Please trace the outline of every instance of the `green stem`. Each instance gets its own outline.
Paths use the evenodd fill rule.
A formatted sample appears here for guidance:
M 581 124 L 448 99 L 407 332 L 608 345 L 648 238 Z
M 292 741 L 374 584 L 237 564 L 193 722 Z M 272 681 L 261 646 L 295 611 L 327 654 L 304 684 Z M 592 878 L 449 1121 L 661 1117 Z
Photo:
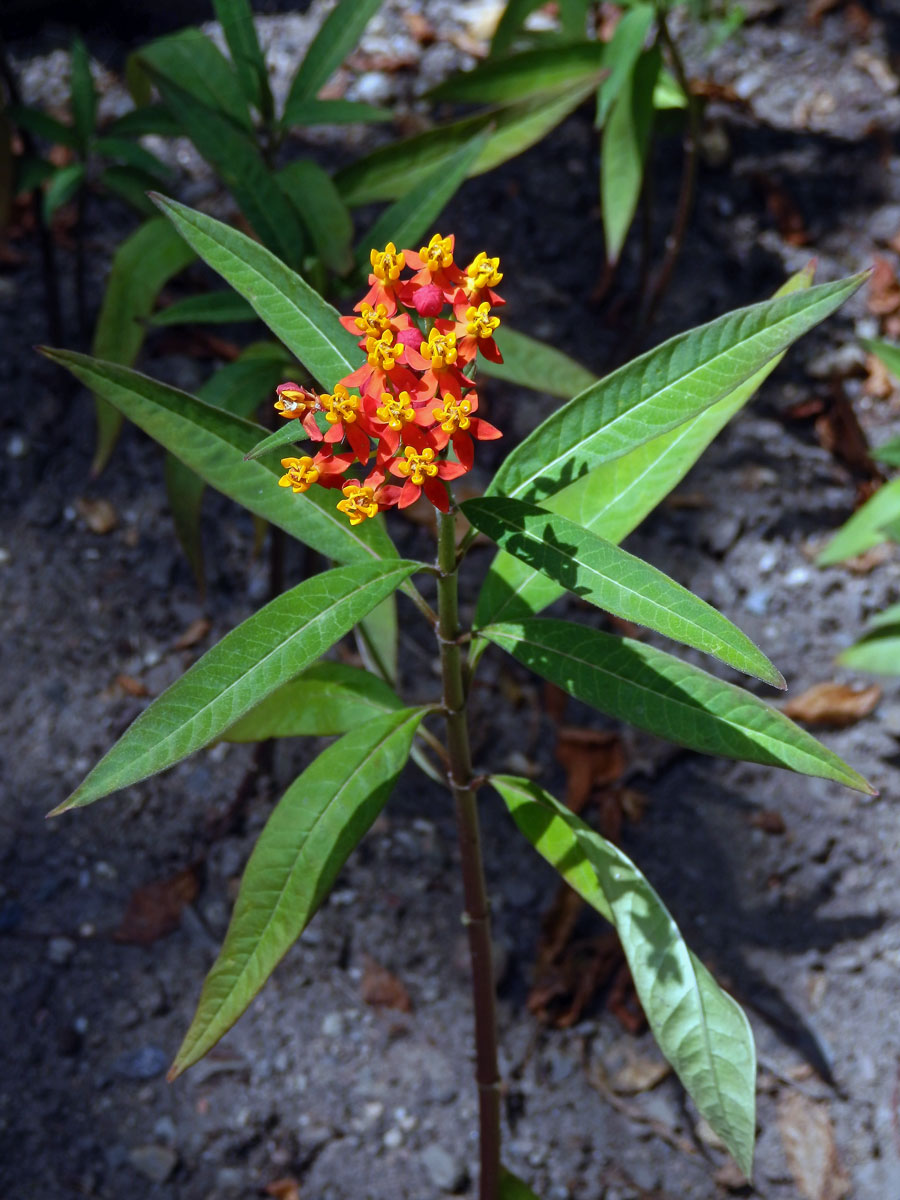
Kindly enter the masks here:
M 489 905 L 482 857 L 476 793 L 470 753 L 458 612 L 457 552 L 455 539 L 456 511 L 439 515 L 438 582 L 439 640 L 449 761 L 448 782 L 454 797 L 462 871 L 465 908 L 463 919 L 467 929 L 472 972 L 476 1052 L 476 1077 L 479 1093 L 480 1162 L 479 1200 L 498 1200 L 500 1169 L 500 1083 L 498 1067 L 496 1010 L 493 971 Z

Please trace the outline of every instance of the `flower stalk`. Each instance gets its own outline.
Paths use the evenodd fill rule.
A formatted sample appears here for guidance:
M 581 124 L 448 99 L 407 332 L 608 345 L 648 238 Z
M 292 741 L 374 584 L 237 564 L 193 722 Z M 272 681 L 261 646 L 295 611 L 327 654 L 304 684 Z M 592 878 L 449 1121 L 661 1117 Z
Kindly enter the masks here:
M 479 1095 L 480 1165 L 479 1200 L 498 1200 L 500 1176 L 500 1082 L 498 1066 L 496 1009 L 489 904 L 482 856 L 475 781 L 471 762 L 458 613 L 458 574 L 455 508 L 448 513 L 438 512 L 438 635 L 449 760 L 448 783 L 454 798 L 464 893 L 464 921 L 468 936 L 472 976 L 476 1055 L 476 1079 Z

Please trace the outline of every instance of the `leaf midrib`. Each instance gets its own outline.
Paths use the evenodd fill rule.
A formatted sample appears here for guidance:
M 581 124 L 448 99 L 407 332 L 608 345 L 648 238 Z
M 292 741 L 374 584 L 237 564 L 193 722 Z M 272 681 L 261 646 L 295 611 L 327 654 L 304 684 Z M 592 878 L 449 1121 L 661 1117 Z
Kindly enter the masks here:
M 606 666 L 601 667 L 584 659 L 580 659 L 565 651 L 524 637 L 516 639 L 516 644 L 530 646 L 538 650 L 549 651 L 560 658 L 569 660 L 576 664 L 607 675 L 614 681 L 625 683 L 632 689 L 660 699 L 659 693 L 642 683 L 638 683 L 624 675 L 618 674 Z M 728 718 L 710 712 L 701 706 L 688 704 L 678 698 L 666 697 L 663 702 L 668 705 L 696 713 L 698 708 L 712 721 L 719 722 L 746 736 L 749 733 L 771 746 L 782 747 L 788 744 L 757 730 L 749 730 L 744 726 L 737 725 Z M 790 748 L 813 762 L 817 761 L 806 750 L 796 747 Z M 482 636 L 490 637 L 490 626 L 481 631 Z M 722 681 L 714 680 L 724 688 L 731 686 Z M 503 635 L 512 641 L 512 634 Z
M 719 351 L 709 358 L 697 364 L 689 371 L 642 398 L 638 403 L 619 413 L 583 441 L 559 454 L 551 461 L 545 463 L 510 491 L 503 493 L 512 499 L 572 456 L 578 450 L 587 445 L 596 437 L 604 435 L 622 421 L 632 416 L 642 407 L 659 399 L 673 388 L 682 385 L 702 370 L 707 369 L 736 350 L 747 345 L 764 334 L 777 330 L 780 326 L 813 309 L 816 305 L 810 305 L 807 309 L 792 313 L 778 321 L 757 330 L 751 335 L 731 345 L 724 351 Z M 761 363 L 757 364 L 724 392 L 715 396 L 699 411 L 704 411 L 723 398 L 779 354 L 781 350 L 775 350 Z
M 156 750 L 162 749 L 185 728 L 194 726 L 200 718 L 212 705 L 216 704 L 232 690 L 247 679 L 250 674 L 258 671 L 275 655 L 285 650 L 293 640 L 307 632 L 310 628 L 320 624 L 329 615 L 342 604 L 354 598 L 358 593 L 371 587 L 375 580 L 369 580 L 331 603 L 328 608 L 318 611 L 313 619 L 291 634 L 250 667 L 237 679 L 199 708 L 194 710 L 189 721 L 172 731 L 154 745 L 129 761 L 131 767 L 145 759 Z M 236 722 L 252 708 L 252 703 L 232 718 Z M 393 573 L 398 574 L 403 573 L 394 569 L 379 578 L 386 579 Z M 265 698 L 273 688 L 261 696 L 255 697 L 257 701 Z
M 259 948 L 277 915 L 306 846 L 320 823 L 354 780 L 357 774 L 365 768 L 388 741 L 411 721 L 420 715 L 422 710 L 416 709 L 405 721 L 394 727 L 375 745 L 361 762 L 345 777 L 327 805 L 317 816 L 306 832 L 303 843 L 297 851 L 263 929 L 257 937 L 256 945 L 247 958 L 223 999 L 219 1002 L 217 1010 L 193 1039 L 191 1050 L 212 1026 L 216 1018 L 231 998 L 259 953 Z

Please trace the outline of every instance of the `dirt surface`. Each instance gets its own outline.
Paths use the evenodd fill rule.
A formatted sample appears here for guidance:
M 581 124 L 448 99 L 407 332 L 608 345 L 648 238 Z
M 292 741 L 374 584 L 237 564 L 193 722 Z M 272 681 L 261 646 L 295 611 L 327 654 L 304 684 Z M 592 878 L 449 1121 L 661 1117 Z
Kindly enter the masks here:
M 445 795 L 413 769 L 343 872 L 334 893 L 243 1020 L 204 1062 L 171 1087 L 163 1079 L 222 937 L 244 861 L 272 805 L 317 747 L 282 743 L 257 777 L 252 747 L 219 746 L 83 812 L 43 821 L 147 702 L 221 635 L 260 605 L 268 583 L 249 518 L 219 496 L 206 498 L 207 597 L 201 602 L 170 530 L 158 449 L 129 429 L 100 480 L 88 480 L 93 435 L 90 399 L 27 348 L 46 338 L 36 248 L 26 239 L 0 275 L 3 470 L 0 479 L 2 625 L 0 811 L 0 1195 L 7 1199 L 255 1197 L 280 1178 L 315 1200 L 396 1200 L 470 1191 L 477 1159 L 470 1012 L 453 821 Z M 661 893 L 694 949 L 746 1006 L 760 1048 L 759 1135 L 754 1192 L 747 1192 L 661 1062 L 647 1034 L 630 1034 L 602 988 L 567 1030 L 539 1025 L 527 1009 L 542 921 L 557 891 L 553 875 L 517 835 L 493 794 L 484 793 L 485 846 L 496 922 L 507 1163 L 545 1200 L 710 1200 L 734 1193 L 774 1200 L 899 1200 L 900 1011 L 896 1005 L 900 927 L 897 893 L 900 690 L 889 679 L 872 716 L 823 738 L 881 790 L 869 799 L 817 780 L 682 753 L 642 735 L 625 732 L 626 782 L 635 793 L 622 842 Z M 709 105 L 698 200 L 682 262 L 648 343 L 766 295 L 814 254 L 823 280 L 867 266 L 900 230 L 900 160 L 894 150 L 897 92 L 883 20 L 860 32 L 856 5 L 839 6 L 811 27 L 798 5 L 749 24 L 704 73 L 746 95 Z M 797 694 L 816 682 L 850 677 L 832 661 L 872 614 L 896 599 L 900 561 L 892 554 L 865 571 L 814 568 L 812 553 L 853 509 L 861 476 L 818 442 L 810 409 L 841 389 L 876 442 L 896 430 L 900 396 L 868 397 L 853 341 L 878 330 L 863 293 L 805 341 L 628 545 L 726 612 L 763 646 Z M 441 225 L 457 231 L 463 255 L 485 248 L 502 256 L 510 320 L 604 371 L 629 332 L 638 249 L 630 247 L 617 285 L 602 307 L 590 303 L 603 263 L 596 209 L 596 145 L 587 112 L 576 114 L 548 143 L 462 190 Z M 571 702 L 561 717 L 554 696 L 494 653 L 485 659 L 474 726 L 478 764 L 534 773 L 560 796 L 567 782 L 555 755 L 558 721 L 601 730 L 602 719 Z M 118 940 L 134 889 L 179 877 L 162 891 L 189 899 L 176 930 L 145 947 Z M 488 385 L 491 419 L 518 436 L 553 407 L 548 398 Z M 211 369 L 158 336 L 147 344 L 146 370 L 192 387 Z M 824 129 L 798 103 L 770 114 L 772 85 L 745 81 L 760 65 L 803 95 L 830 93 Z M 90 233 L 94 301 L 125 216 L 97 204 Z M 435 684 L 428 639 L 410 611 L 403 674 L 415 695 Z M 657 151 L 655 233 L 660 243 L 677 189 L 678 143 Z M 407 990 L 411 1012 L 365 1003 L 378 965 Z M 604 936 L 601 923 L 581 916 L 576 935 L 587 949 Z M 111 504 L 115 526 L 101 535 L 90 502 Z M 178 640 L 202 616 L 210 629 L 186 649 Z M 397 536 L 416 546 L 426 534 L 397 521 Z M 288 582 L 304 568 L 300 550 L 288 550 Z

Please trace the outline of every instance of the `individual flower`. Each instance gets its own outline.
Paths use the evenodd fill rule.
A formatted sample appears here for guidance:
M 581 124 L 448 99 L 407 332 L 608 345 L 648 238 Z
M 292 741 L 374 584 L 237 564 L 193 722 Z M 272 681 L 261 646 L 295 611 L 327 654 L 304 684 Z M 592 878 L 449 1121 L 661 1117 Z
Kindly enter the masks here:
M 464 282 L 464 276 L 454 262 L 454 237 L 434 234 L 427 245 L 420 248 L 418 253 L 411 250 L 404 251 L 407 262 L 416 272 L 413 277 L 401 286 L 399 293 L 402 302 L 424 316 L 436 316 L 441 311 L 444 302 L 451 302 L 456 292 Z M 437 295 L 441 296 L 441 305 L 437 308 Z
M 366 463 L 370 452 L 369 438 L 358 423 L 361 413 L 361 401 L 359 395 L 351 394 L 346 386 L 339 383 L 332 394 L 320 394 L 319 401 L 321 408 L 330 427 L 324 438 L 326 443 L 333 444 L 346 438 L 359 462 Z
M 342 487 L 343 499 L 337 503 L 337 509 L 347 515 L 351 526 L 355 526 L 370 518 L 374 517 L 379 512 L 379 504 L 375 497 L 375 491 L 372 487 L 358 484 L 348 480 Z
M 467 469 L 460 463 L 439 459 L 433 446 L 421 444 L 403 446 L 402 454 L 391 460 L 388 467 L 391 473 L 406 480 L 397 497 L 398 508 L 406 508 L 417 500 L 423 491 L 434 506 L 445 512 L 449 512 L 449 497 L 443 481 L 448 481 L 463 475 Z
M 359 311 L 359 315 L 355 317 L 349 316 L 340 316 L 340 322 L 348 331 L 364 338 L 373 337 L 380 338 L 384 332 L 393 328 L 391 316 L 388 312 L 387 307 L 383 302 L 374 306 L 366 302 L 362 302 Z
M 304 493 L 314 484 L 326 487 L 340 486 L 340 476 L 344 474 L 353 459 L 352 455 L 336 455 L 330 447 L 326 447 L 314 456 L 288 457 L 280 460 L 287 473 L 278 480 L 281 487 L 291 487 L 295 494 Z
M 477 306 L 471 305 L 466 309 L 463 320 L 457 324 L 457 334 L 461 351 L 470 361 L 477 351 L 490 361 L 502 364 L 502 356 L 494 338 L 494 333 L 500 324 L 500 319 L 491 314 L 491 306 L 486 300 Z
M 460 400 L 450 394 L 444 395 L 442 404 L 431 408 L 431 415 L 438 424 L 430 435 L 436 449 L 443 450 L 450 442 L 458 460 L 466 470 L 471 469 L 474 459 L 474 445 L 472 440 L 494 440 L 502 437 L 502 432 L 484 419 L 471 416 L 478 406 L 477 394 L 473 390 Z
M 383 251 L 372 249 L 370 256 L 372 270 L 369 276 L 370 290 L 355 308 L 360 312 L 365 304 L 373 306 L 383 303 L 389 316 L 396 312 L 399 275 L 406 265 L 404 253 L 397 250 L 393 242 L 389 242 Z
M 321 435 L 315 421 L 315 414 L 318 408 L 318 399 L 315 393 L 304 386 L 288 381 L 275 388 L 278 398 L 273 406 L 282 418 L 300 420 L 308 436 L 315 440 L 321 440 Z

